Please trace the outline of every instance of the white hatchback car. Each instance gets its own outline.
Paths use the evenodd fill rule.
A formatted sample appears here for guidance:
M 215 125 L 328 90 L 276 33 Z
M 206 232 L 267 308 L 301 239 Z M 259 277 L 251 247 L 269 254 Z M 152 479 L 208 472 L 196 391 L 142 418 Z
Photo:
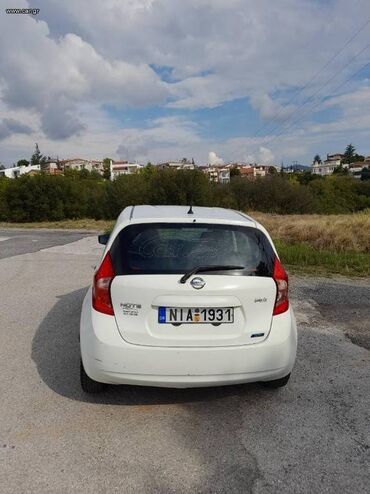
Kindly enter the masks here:
M 92 287 L 88 291 L 82 306 L 80 330 L 81 360 L 81 385 L 85 392 L 99 392 L 108 384 L 129 384 L 180 388 L 223 385 L 250 382 L 261 382 L 273 387 L 284 386 L 288 381 L 296 357 L 297 335 L 295 318 L 288 300 L 288 277 L 279 259 L 270 237 L 264 227 L 245 214 L 232 210 L 217 208 L 173 206 L 129 206 L 121 213 L 110 236 L 100 236 L 99 241 L 106 245 L 101 262 L 95 273 Z

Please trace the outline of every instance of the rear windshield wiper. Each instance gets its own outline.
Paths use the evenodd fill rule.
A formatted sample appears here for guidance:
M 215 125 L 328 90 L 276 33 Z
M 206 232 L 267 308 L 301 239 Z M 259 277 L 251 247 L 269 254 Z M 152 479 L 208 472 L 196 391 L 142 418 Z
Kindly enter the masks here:
M 194 268 L 190 271 L 186 273 L 181 277 L 180 282 L 180 283 L 185 284 L 188 279 L 193 275 L 200 272 L 215 271 L 236 270 L 241 270 L 246 268 L 244 266 L 232 265 L 210 265 L 208 266 L 199 266 Z

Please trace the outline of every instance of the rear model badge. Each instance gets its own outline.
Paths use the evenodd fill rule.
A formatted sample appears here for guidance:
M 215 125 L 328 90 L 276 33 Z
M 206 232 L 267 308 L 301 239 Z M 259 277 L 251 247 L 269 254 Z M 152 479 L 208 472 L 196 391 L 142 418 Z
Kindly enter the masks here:
M 196 277 L 192 279 L 190 283 L 193 288 L 196 289 L 200 289 L 204 287 L 206 283 L 205 282 L 201 277 Z
M 128 315 L 137 316 L 138 314 L 138 310 L 142 308 L 141 304 L 129 303 L 120 303 L 121 308 L 122 306 L 123 311 L 123 315 Z
M 265 297 L 261 298 L 255 298 L 254 302 L 256 303 L 260 303 L 268 301 L 267 300 L 267 298 Z

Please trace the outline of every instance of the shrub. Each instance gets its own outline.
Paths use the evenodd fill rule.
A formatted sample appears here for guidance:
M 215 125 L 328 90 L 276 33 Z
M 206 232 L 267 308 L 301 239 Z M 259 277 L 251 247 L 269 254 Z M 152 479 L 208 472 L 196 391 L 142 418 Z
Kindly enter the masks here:
M 207 176 L 198 170 L 174 170 L 151 167 L 136 175 L 122 176 L 113 181 L 105 180 L 95 173 L 68 171 L 65 176 L 51 176 L 43 174 L 32 176 L 25 175 L 15 179 L 0 178 L 0 220 L 16 222 L 51 221 L 66 219 L 77 219 L 87 217 L 97 219 L 114 219 L 127 205 L 146 204 L 171 204 L 217 206 L 241 210 L 250 210 L 280 214 L 307 213 L 339 214 L 360 211 L 370 207 L 370 180 L 361 181 L 351 177 L 339 176 L 302 178 L 303 174 L 292 174 L 288 176 L 272 175 L 252 181 L 235 175 L 229 184 L 215 184 L 209 182 Z
M 7 221 L 8 211 L 6 200 L 5 197 L 5 191 L 7 186 L 10 180 L 4 177 L 0 177 L 0 221 Z
M 283 214 L 312 212 L 315 208 L 315 202 L 313 194 L 305 187 L 300 185 L 298 182 L 294 183 L 279 176 L 273 175 L 251 181 L 241 178 L 232 179 L 230 188 L 235 200 L 238 210 L 250 209 L 265 212 L 271 212 Z

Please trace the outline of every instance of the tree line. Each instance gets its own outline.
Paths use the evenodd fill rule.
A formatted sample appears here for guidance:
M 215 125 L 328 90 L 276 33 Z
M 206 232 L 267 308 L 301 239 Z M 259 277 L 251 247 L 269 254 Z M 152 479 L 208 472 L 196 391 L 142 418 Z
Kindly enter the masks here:
M 200 170 L 182 170 L 158 169 L 152 166 L 146 166 L 140 174 L 120 176 L 114 181 L 106 180 L 97 173 L 70 171 L 63 176 L 53 176 L 42 173 L 32 176 L 24 175 L 15 179 L 0 178 L 0 221 L 16 222 L 51 221 L 82 218 L 115 219 L 125 206 L 136 204 L 158 204 L 217 206 L 241 210 L 252 210 L 282 214 L 305 213 L 349 213 L 370 208 L 370 180 L 361 181 L 350 177 L 342 176 L 318 177 L 307 172 L 284 175 L 278 174 L 252 180 L 236 176 L 232 178 L 229 184 L 220 184 L 210 183 L 207 177 Z

